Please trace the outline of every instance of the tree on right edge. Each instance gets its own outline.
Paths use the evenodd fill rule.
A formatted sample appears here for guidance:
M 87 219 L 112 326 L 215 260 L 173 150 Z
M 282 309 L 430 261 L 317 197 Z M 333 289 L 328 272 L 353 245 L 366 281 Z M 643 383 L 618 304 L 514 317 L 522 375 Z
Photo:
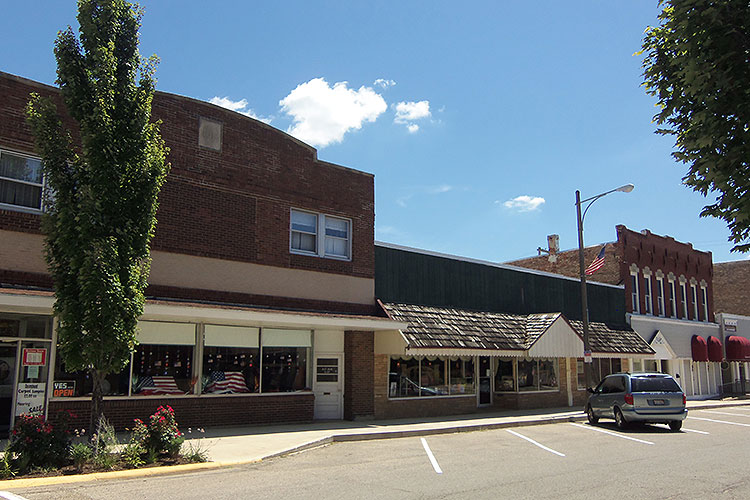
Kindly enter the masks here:
M 730 230 L 729 240 L 735 244 L 731 251 L 747 252 L 750 248 L 750 111 L 750 10 L 747 0 L 659 0 L 663 10 L 659 16 L 660 25 L 647 28 L 642 47 L 644 54 L 644 83 L 648 94 L 657 97 L 660 110 L 654 117 L 658 134 L 675 136 L 674 158 L 689 166 L 683 182 L 705 196 L 716 194 L 715 203 L 705 206 L 699 215 L 724 219 Z

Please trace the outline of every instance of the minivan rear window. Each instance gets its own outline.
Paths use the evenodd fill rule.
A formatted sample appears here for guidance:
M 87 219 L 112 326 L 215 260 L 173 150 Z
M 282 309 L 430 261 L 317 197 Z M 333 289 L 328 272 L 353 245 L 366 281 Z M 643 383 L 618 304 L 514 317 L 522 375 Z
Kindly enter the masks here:
M 632 392 L 682 392 L 682 391 L 678 384 L 672 378 L 662 377 L 649 377 L 635 378 L 635 377 L 631 379 L 631 388 Z

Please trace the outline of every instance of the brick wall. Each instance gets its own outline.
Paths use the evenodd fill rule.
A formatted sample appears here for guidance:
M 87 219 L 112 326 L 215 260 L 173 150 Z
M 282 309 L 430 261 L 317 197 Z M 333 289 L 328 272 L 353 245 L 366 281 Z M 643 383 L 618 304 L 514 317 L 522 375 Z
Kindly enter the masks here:
M 153 120 L 162 120 L 161 134 L 170 150 L 171 171 L 161 194 L 156 234 L 151 247 L 158 250 L 287 268 L 319 271 L 368 278 L 374 277 L 374 179 L 372 175 L 318 160 L 315 149 L 268 125 L 211 104 L 159 91 L 153 101 Z M 290 254 L 290 208 L 297 208 L 348 218 L 352 223 L 352 260 L 348 261 Z M 65 111 L 56 88 L 0 72 L 0 148 L 34 154 L 33 138 L 23 116 L 30 91 L 56 98 L 59 110 Z M 39 233 L 39 215 L 0 209 L 0 229 Z M 198 147 L 198 125 L 201 117 L 221 122 L 223 129 L 222 151 Z M 64 114 L 65 125 L 72 130 L 75 139 L 75 124 Z
M 678 279 L 683 274 L 687 280 L 694 278 L 699 284 L 702 279 L 707 285 L 709 312 L 714 311 L 714 294 L 712 253 L 694 249 L 692 244 L 679 242 L 672 237 L 656 235 L 647 230 L 639 232 L 631 230 L 622 225 L 616 226 L 617 241 L 608 245 L 604 267 L 591 276 L 589 280 L 615 284 L 625 284 L 626 311 L 632 313 L 630 267 L 634 263 L 639 269 L 640 311 L 645 311 L 642 270 L 647 267 L 652 271 L 652 311 L 658 311 L 656 285 L 656 272 L 661 270 L 664 275 L 665 299 L 666 316 L 670 316 L 669 303 L 669 287 L 667 276 L 671 271 Z M 578 249 L 557 253 L 555 262 L 550 262 L 547 256 L 543 256 L 509 262 L 509 264 L 575 277 L 579 277 Z M 600 246 L 585 248 L 585 266 L 589 265 L 597 255 Z M 694 319 L 692 301 L 688 284 L 689 319 Z M 698 284 L 699 304 L 699 315 L 702 320 L 704 313 Z M 682 314 L 677 300 L 678 318 Z M 676 279 L 676 288 L 680 282 Z
M 577 249 L 561 252 L 552 257 L 545 255 L 509 262 L 511 265 L 553 273 L 574 278 L 580 278 L 579 254 Z M 605 251 L 605 265 L 593 275 L 586 279 L 602 283 L 615 284 L 620 284 L 620 268 L 621 254 L 619 246 L 615 243 L 609 243 Z M 596 258 L 601 249 L 601 244 L 584 248 L 584 262 L 586 267 Z
M 716 313 L 726 313 L 750 316 L 750 291 L 747 284 L 750 283 L 750 260 L 740 260 L 738 261 L 714 264 L 714 274 L 713 278 L 715 309 Z
M 373 379 L 372 375 L 374 367 L 374 332 L 368 331 L 346 331 L 344 335 L 345 366 L 344 411 L 344 419 L 353 420 L 363 418 L 370 418 L 374 416 Z
M 309 393 L 298 394 L 215 397 L 196 397 L 133 398 L 104 400 L 104 412 L 111 424 L 119 431 L 132 427 L 134 418 L 145 420 L 161 405 L 169 405 L 174 409 L 177 422 L 181 428 L 255 425 L 284 423 L 313 422 L 314 395 Z M 56 400 L 49 402 L 48 413 L 50 420 L 55 421 L 59 411 L 70 410 L 78 417 L 71 423 L 75 428 L 88 428 L 90 413 L 90 401 L 74 401 Z

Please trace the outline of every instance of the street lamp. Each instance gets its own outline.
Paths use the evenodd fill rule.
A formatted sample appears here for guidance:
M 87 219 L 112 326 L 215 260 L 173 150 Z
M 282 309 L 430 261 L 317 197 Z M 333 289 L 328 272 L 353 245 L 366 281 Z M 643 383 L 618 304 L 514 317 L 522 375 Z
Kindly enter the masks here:
M 634 189 L 634 184 L 627 184 L 617 188 L 583 200 L 580 197 L 580 191 L 576 191 L 577 222 L 578 228 L 579 256 L 579 262 L 581 290 L 583 335 L 584 351 L 584 370 L 586 385 L 587 388 L 592 387 L 591 372 L 591 351 L 589 339 L 589 325 L 586 281 L 584 255 L 583 230 L 583 224 L 586 213 L 593 203 L 600 198 L 614 192 L 620 192 L 629 193 Z M 582 204 L 588 203 L 582 213 L 581 208 Z

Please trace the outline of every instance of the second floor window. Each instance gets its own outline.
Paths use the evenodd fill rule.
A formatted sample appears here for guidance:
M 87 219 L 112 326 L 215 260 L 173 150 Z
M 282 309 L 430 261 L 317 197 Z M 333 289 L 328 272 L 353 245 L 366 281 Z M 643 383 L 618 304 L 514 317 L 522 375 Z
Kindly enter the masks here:
M 651 280 L 651 276 L 644 276 L 644 313 L 649 314 L 653 314 L 652 305 L 652 299 Z
M 657 298 L 658 316 L 664 316 L 665 314 L 664 288 L 664 284 L 662 278 L 657 277 Z
M 43 194 L 43 177 L 41 161 L 35 158 L 5 151 L 0 151 L 0 205 L 8 205 L 26 209 L 41 210 Z
M 704 321 L 708 322 L 709 320 L 709 314 L 707 298 L 707 291 L 706 287 L 701 287 L 702 297 L 702 303 L 704 314 Z
M 671 317 L 675 318 L 677 317 L 676 300 L 676 290 L 674 281 L 670 281 L 669 284 L 670 298 L 669 296 L 670 309 L 670 313 Z
M 294 253 L 308 254 L 323 257 L 343 259 L 351 259 L 351 224 L 350 220 L 338 217 L 292 209 L 291 213 L 290 236 L 290 250 Z
M 693 309 L 693 315 L 692 320 L 699 321 L 698 303 L 697 288 L 695 284 L 691 284 L 691 294 Z
M 640 313 L 639 300 L 638 278 L 637 274 L 631 274 L 631 297 L 632 313 Z
M 682 282 L 680 286 L 681 290 L 682 310 L 682 319 L 688 319 L 688 301 L 686 284 Z

